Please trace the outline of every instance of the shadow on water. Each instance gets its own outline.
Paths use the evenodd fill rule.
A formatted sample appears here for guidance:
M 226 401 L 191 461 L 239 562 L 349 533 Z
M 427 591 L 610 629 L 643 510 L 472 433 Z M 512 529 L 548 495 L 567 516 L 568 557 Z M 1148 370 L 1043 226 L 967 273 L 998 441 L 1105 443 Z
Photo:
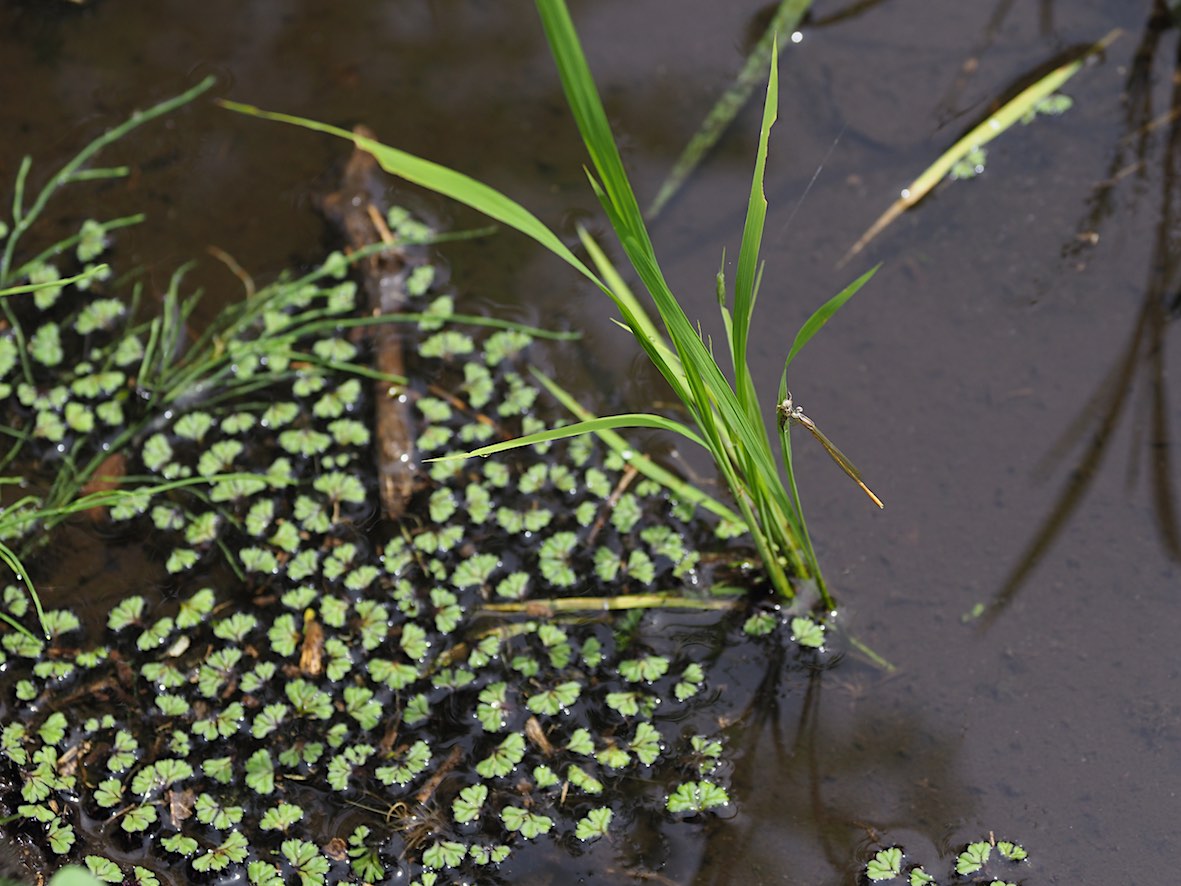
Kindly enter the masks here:
M 1089 200 L 1090 210 L 1063 253 L 1080 267 L 1086 266 L 1088 250 L 1100 241 L 1106 225 L 1119 224 L 1116 205 L 1121 187 L 1143 179 L 1150 168 L 1159 169 L 1162 180 L 1159 194 L 1132 194 L 1129 203 L 1148 202 L 1158 195 L 1157 219 L 1142 297 L 1133 330 L 1121 354 L 1041 464 L 1038 471 L 1043 475 L 1064 464 L 1070 450 L 1081 445 L 1082 453 L 1068 468 L 1068 478 L 1056 502 L 989 606 L 982 623 L 988 626 L 1011 601 L 1077 511 L 1100 469 L 1123 419 L 1132 422 L 1133 456 L 1129 461 L 1127 483 L 1136 484 L 1143 461 L 1147 462 L 1150 495 L 1159 542 L 1171 560 L 1181 560 L 1181 531 L 1178 524 L 1170 406 L 1167 389 L 1166 354 L 1168 328 L 1181 312 L 1181 205 L 1181 63 L 1174 62 L 1172 94 L 1163 113 L 1154 111 L 1153 79 L 1162 40 L 1179 25 L 1162 1 L 1151 6 L 1126 77 L 1124 132 L 1113 147 L 1106 177 L 1097 184 Z M 1154 134 L 1163 129 L 1159 155 L 1154 157 Z
M 769 231 L 785 232 L 797 198 L 834 141 L 832 161 L 782 242 L 771 244 L 755 357 L 760 378 L 777 379 L 786 330 L 843 283 L 831 266 L 896 190 L 946 146 L 946 132 L 1033 64 L 1120 26 L 1132 32 L 1072 88 L 1077 107 L 1060 122 L 1021 130 L 997 142 L 983 181 L 941 189 L 873 246 L 887 268 L 811 350 L 799 371 L 824 411 L 824 426 L 870 477 L 884 478 L 885 515 L 867 517 L 841 477 L 805 450 L 802 482 L 814 532 L 856 633 L 902 668 L 888 680 L 850 659 L 810 670 L 771 646 L 718 651 L 717 716 L 736 749 L 732 814 L 702 822 L 633 821 L 618 843 L 504 872 L 541 881 L 623 882 L 853 884 L 865 854 L 896 842 L 940 878 L 962 844 L 992 831 L 1027 843 L 1037 863 L 1026 882 L 1169 882 L 1181 751 L 1173 646 L 1178 626 L 1177 391 L 1168 385 L 1168 338 L 1179 309 L 1177 31 L 1164 3 L 1078 2 L 1065 21 L 1061 5 L 1003 2 L 948 11 L 944 0 L 902 0 L 819 7 L 802 45 L 784 58 L 785 94 L 771 162 Z M 232 98 L 346 125 L 365 121 L 385 140 L 491 181 L 567 233 L 595 211 L 580 170 L 581 159 L 530 3 L 438 2 L 416 4 L 235 2 L 72 5 L 41 0 L 0 8 L 1 180 L 7 189 L 23 152 L 35 156 L 34 178 L 126 112 L 177 91 L 213 69 Z M 152 222 L 119 238 L 120 260 L 161 291 L 176 266 L 218 245 L 261 280 L 320 259 L 328 241 L 311 202 L 341 160 L 340 147 L 201 107 L 122 149 L 136 174 L 100 190 L 104 215 L 142 209 Z M 739 48 L 763 4 L 691 3 L 670 18 L 666 4 L 576 4 L 574 10 L 630 163 L 652 190 L 739 62 Z M 642 404 L 664 397 L 608 322 L 603 305 L 517 238 L 503 235 L 446 252 L 469 304 L 527 321 L 587 329 L 588 387 Z M 714 318 L 712 282 L 723 240 L 737 241 L 754 129 L 744 115 L 656 230 L 691 317 Z M 91 533 L 76 528 L 51 582 L 63 598 L 83 592 L 95 620 L 126 592 L 126 563 Z M 210 257 L 196 279 L 224 303 L 240 298 L 241 282 Z M 1129 435 L 1128 484 L 1148 476 L 1147 504 L 1100 469 Z M 414 197 L 449 226 L 470 224 L 464 212 Z M 1064 485 L 1048 493 L 1030 480 L 1041 472 L 1067 470 Z M 985 605 L 985 636 L 960 622 L 974 604 Z M 134 554 L 146 582 L 161 581 L 158 562 Z M 70 228 L 97 207 L 80 205 L 62 220 Z

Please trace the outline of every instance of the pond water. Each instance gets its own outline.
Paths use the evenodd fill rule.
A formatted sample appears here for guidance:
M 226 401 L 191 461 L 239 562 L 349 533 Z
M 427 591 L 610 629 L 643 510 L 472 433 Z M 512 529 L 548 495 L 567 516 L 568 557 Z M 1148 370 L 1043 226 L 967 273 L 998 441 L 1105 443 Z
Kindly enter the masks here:
M 684 841 L 666 847 L 659 882 L 851 884 L 869 847 L 899 843 L 941 879 L 962 843 L 988 835 L 1022 841 L 1034 859 L 1025 883 L 1169 882 L 1181 775 L 1181 718 L 1174 639 L 1181 624 L 1181 535 L 1175 515 L 1180 400 L 1168 352 L 1180 303 L 1174 66 L 1180 36 L 1143 1 L 948 4 L 937 0 L 818 4 L 816 20 L 782 57 L 782 98 L 768 172 L 767 264 L 751 352 L 756 376 L 770 397 L 795 329 L 815 307 L 875 261 L 883 268 L 793 365 L 792 393 L 859 467 L 887 507 L 878 513 L 809 440 L 796 446 L 810 526 L 848 628 L 897 667 L 888 676 L 851 656 L 826 672 L 804 676 L 748 649 L 721 662 L 717 676 L 737 717 L 733 815 L 684 828 Z M 580 219 L 601 225 L 581 171 L 582 156 L 531 3 L 419 3 L 70 3 L 7 3 L 0 12 L 0 179 L 7 189 L 24 152 L 48 170 L 128 112 L 174 94 L 212 71 L 225 97 L 344 125 L 364 121 L 389 143 L 460 169 L 513 195 L 568 235 Z M 105 189 L 103 212 L 145 211 L 151 222 L 120 237 L 118 261 L 145 265 L 161 290 L 177 265 L 218 245 L 260 279 L 324 255 L 326 232 L 311 204 L 345 154 L 342 144 L 228 114 L 205 104 L 129 140 L 119 155 L 139 165 L 129 184 Z M 736 70 L 766 10 L 759 3 L 641 2 L 576 3 L 572 11 L 644 201 Z M 469 305 L 531 322 L 583 329 L 592 365 L 582 397 L 634 410 L 666 396 L 597 293 L 519 237 L 505 233 L 447 250 L 454 280 Z M 758 117 L 752 106 L 652 229 L 672 286 L 706 330 L 718 334 L 712 284 L 723 246 L 736 253 Z M 1075 108 L 994 141 L 983 177 L 941 187 L 840 270 L 838 259 L 908 183 L 982 115 L 990 101 L 1069 48 L 1094 42 L 1117 26 L 1124 36 L 1066 86 Z M 217 260 L 203 258 L 196 277 L 213 293 L 235 297 L 239 284 Z M 449 226 L 474 223 L 471 215 L 428 197 L 418 205 Z M 573 868 L 587 883 L 629 879 L 624 859 L 613 871 Z M 89 597 L 98 612 L 120 591 L 110 581 Z

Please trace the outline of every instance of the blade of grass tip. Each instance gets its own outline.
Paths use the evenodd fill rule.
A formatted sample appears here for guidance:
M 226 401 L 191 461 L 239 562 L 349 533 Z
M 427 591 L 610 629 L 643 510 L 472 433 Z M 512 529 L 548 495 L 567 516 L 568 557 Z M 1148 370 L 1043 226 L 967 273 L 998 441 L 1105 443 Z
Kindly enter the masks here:
M 31 155 L 25 155 L 22 159 L 15 179 L 12 210 L 12 220 L 14 225 L 18 225 L 22 222 L 24 215 L 24 194 L 29 172 L 33 161 Z M 4 280 L 6 275 L 0 274 L 0 280 Z
M 609 125 L 566 6 L 561 0 L 538 0 L 537 6 L 569 105 L 601 182 L 596 191 L 633 267 L 652 297 L 685 372 L 691 397 L 683 398 L 700 422 L 710 422 L 710 409 L 718 407 L 726 424 L 736 426 L 741 423 L 741 411 L 731 388 L 665 281 Z
M 774 42 L 771 47 L 769 70 L 763 114 L 736 272 L 731 347 L 735 376 L 735 391 L 740 404 L 752 421 L 763 427 L 757 396 L 747 361 L 747 347 L 750 326 L 757 294 L 759 255 L 766 217 L 767 203 L 764 191 L 765 170 L 771 130 L 777 118 L 778 94 L 778 53 Z
M 50 638 L 51 634 L 47 624 L 44 611 L 38 594 L 30 576 L 16 553 L 4 543 L 0 541 L 0 560 L 8 566 L 17 578 L 25 583 L 41 627 L 43 634 L 46 639 Z
M 1058 67 L 1022 91 L 955 143 L 902 192 L 902 196 L 889 207 L 858 240 L 838 263 L 837 268 L 841 267 L 863 250 L 871 241 L 904 212 L 923 198 L 949 173 L 952 167 L 972 151 L 995 139 L 1025 117 L 1042 99 L 1052 94 L 1077 73 L 1088 59 L 1105 50 L 1123 31 L 1114 29 L 1097 42 L 1084 50 L 1078 58 Z
M 881 266 L 880 263 L 864 273 L 836 295 L 831 298 L 813 313 L 798 331 L 785 362 L 784 374 L 799 352 L 808 342 L 848 300 L 862 288 Z M 786 395 L 782 393 L 778 402 L 782 402 Z
M 673 472 L 663 468 L 646 455 L 635 450 L 624 437 L 614 431 L 600 430 L 596 435 L 614 451 L 622 456 L 642 474 L 669 489 L 674 498 L 689 501 L 704 508 L 724 519 L 743 525 L 746 521 L 738 514 L 699 488 L 688 482 Z M 580 420 L 591 420 L 597 417 L 583 406 L 567 391 L 547 375 L 532 367 L 531 372 L 537 381 L 566 408 Z
M 675 432 L 704 447 L 704 441 L 686 425 L 655 414 L 639 413 L 630 413 L 601 417 L 539 432 L 485 446 L 464 453 L 454 453 L 423 460 L 428 462 L 461 460 L 476 457 L 482 457 L 536 444 L 578 436 L 587 433 L 597 433 L 601 430 L 611 430 L 619 428 L 648 428 Z
M 644 252 L 652 254 L 652 247 L 613 135 L 566 5 L 562 0 L 537 0 L 536 6 L 556 65 L 566 98 L 600 181 L 618 221 L 629 236 L 636 238 Z M 615 227 L 623 240 L 621 228 Z
M 577 258 L 553 232 L 525 208 L 498 191 L 461 173 L 347 130 L 302 117 L 263 110 L 256 106 L 220 99 L 217 103 L 227 110 L 272 121 L 285 123 L 347 140 L 374 156 L 381 166 L 389 173 L 460 202 L 528 236 L 557 255 L 601 288 L 606 288 L 588 267 Z
M 756 88 L 763 80 L 768 63 L 774 52 L 783 50 L 811 6 L 811 0 L 781 0 L 772 19 L 749 55 L 735 80 L 709 111 L 698 130 L 681 153 L 668 176 L 660 187 L 646 214 L 649 220 L 654 219 L 708 154 L 748 101 Z
M 588 176 L 628 257 L 654 302 L 687 374 L 691 375 L 701 369 L 705 371 L 709 386 L 716 389 L 723 380 L 719 373 L 710 373 L 706 363 L 712 364 L 707 351 L 665 281 L 608 121 L 567 8 L 563 0 L 538 0 L 537 7 L 567 100 L 598 177 Z M 695 355 L 691 366 L 685 355 L 690 352 Z M 703 399 L 695 394 L 694 398 L 699 404 Z

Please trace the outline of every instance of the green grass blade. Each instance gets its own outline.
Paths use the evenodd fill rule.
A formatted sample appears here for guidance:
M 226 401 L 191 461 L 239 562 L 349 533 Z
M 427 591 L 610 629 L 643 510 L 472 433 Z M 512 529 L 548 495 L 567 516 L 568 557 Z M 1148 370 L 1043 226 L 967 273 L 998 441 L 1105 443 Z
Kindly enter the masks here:
M 229 110 L 255 117 L 289 124 L 346 139 L 373 155 L 387 172 L 465 204 L 530 237 L 571 265 L 615 301 L 631 329 L 644 328 L 645 319 L 636 315 L 628 303 L 620 301 L 615 294 L 592 270 L 573 254 L 555 234 L 523 206 L 492 188 L 459 172 L 340 128 L 305 118 L 263 110 L 251 105 L 222 100 L 218 103 Z M 636 336 L 650 356 L 653 352 L 646 337 Z
M 626 282 L 597 243 L 583 227 L 579 226 L 578 232 L 582 243 L 600 276 L 614 294 L 617 302 L 622 302 L 628 306 L 631 319 L 627 325 L 628 330 L 641 342 L 647 341 L 660 357 L 652 359 L 678 394 L 684 389 L 685 375 L 680 359 L 654 324 Z M 678 379 L 680 383 L 673 383 L 672 378 Z
M 785 371 L 799 352 L 842 306 L 868 282 L 880 267 L 880 263 L 868 270 L 815 311 L 802 326 L 796 336 L 785 362 Z M 779 400 L 782 402 L 783 394 Z
M 704 447 L 704 441 L 686 425 L 655 414 L 643 413 L 629 413 L 610 416 L 600 417 L 563 426 L 492 444 L 462 453 L 451 453 L 425 461 L 451 461 L 491 455 L 536 444 L 578 436 L 588 433 L 596 433 L 623 428 L 648 428 L 674 432 Z
M 811 0 L 781 0 L 774 16 L 732 84 L 711 109 L 697 132 L 686 146 L 647 211 L 649 219 L 655 218 L 717 142 L 762 82 L 765 70 L 773 52 L 782 50 L 811 6 Z
M 372 154 L 387 172 L 456 200 L 528 236 L 558 256 L 602 288 L 603 284 L 585 264 L 575 256 L 553 232 L 523 206 L 494 189 L 459 172 L 338 127 L 301 117 L 263 110 L 251 105 L 220 99 L 219 104 L 226 109 L 247 115 L 293 125 L 345 139 Z
M 537 5 L 571 110 L 602 185 L 596 191 L 631 263 L 653 299 L 684 370 L 688 396 L 683 398 L 711 445 L 715 458 L 727 458 L 718 445 L 717 423 L 738 436 L 733 440 L 738 449 L 751 449 L 762 469 L 774 471 L 764 431 L 750 427 L 731 387 L 665 281 L 608 122 L 565 4 L 559 0 L 539 0 Z
M 743 525 L 746 521 L 738 514 L 719 501 L 671 471 L 667 470 L 634 448 L 626 439 L 614 431 L 602 429 L 595 433 L 603 442 L 645 476 L 659 483 L 670 491 L 674 498 L 694 503 L 722 518 Z M 537 381 L 543 386 L 566 408 L 582 421 L 595 419 L 595 415 L 580 404 L 571 394 L 542 372 L 533 368 L 532 373 Z
M 45 617 L 45 613 L 38 593 L 27 570 L 16 553 L 4 543 L 0 541 L 0 561 L 7 565 L 17 579 L 25 583 L 43 634 L 47 640 L 51 635 Z M 27 630 L 7 620 L 24 633 L 28 634 Z
M 735 375 L 735 390 L 740 404 L 752 421 L 762 425 L 757 396 L 747 362 L 747 348 L 751 319 L 757 295 L 759 254 L 766 219 L 767 203 L 764 191 L 764 177 L 771 129 L 776 120 L 778 102 L 777 51 L 773 43 L 772 48 L 764 109 L 737 268 L 734 304 L 731 328 L 731 349 Z
M 797 522 L 799 534 L 803 541 L 804 553 L 816 580 L 818 589 L 827 609 L 832 610 L 836 605 L 828 590 L 823 578 L 810 536 L 807 530 L 806 522 L 795 476 L 790 435 L 790 422 L 786 422 L 779 428 L 779 435 L 782 459 L 789 484 L 791 498 L 793 505 L 793 515 Z M 782 403 L 787 397 L 787 366 L 785 365 L 779 384 L 778 395 L 778 402 Z

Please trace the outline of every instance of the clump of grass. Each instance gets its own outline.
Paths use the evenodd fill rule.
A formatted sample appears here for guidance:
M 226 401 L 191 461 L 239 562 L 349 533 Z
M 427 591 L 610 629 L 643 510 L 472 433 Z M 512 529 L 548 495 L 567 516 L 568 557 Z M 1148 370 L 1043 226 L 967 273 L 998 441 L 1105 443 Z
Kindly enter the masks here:
M 612 299 L 629 330 L 689 413 L 691 424 L 644 412 L 596 418 L 476 449 L 459 456 L 485 455 L 578 434 L 638 427 L 670 430 L 709 450 L 758 551 L 769 580 L 781 596 L 789 600 L 797 596 L 793 580 L 816 584 L 826 605 L 832 607 L 807 530 L 792 471 L 787 422 L 779 432 L 788 484 L 780 478 L 779 463 L 772 450 L 767 420 L 776 414 L 776 407 L 760 402 L 747 360 L 747 347 L 754 307 L 762 273 L 759 252 L 766 211 L 763 180 L 770 131 L 777 114 L 777 55 L 772 51 L 769 81 L 734 288 L 729 294 L 721 271 L 718 276 L 718 295 L 732 367 L 730 378 L 668 287 L 564 2 L 541 2 L 538 8 L 569 104 L 593 163 L 587 176 L 635 272 L 649 294 L 665 330 L 661 333 L 590 235 L 580 232 L 594 269 L 569 250 L 560 238 L 518 203 L 483 184 L 457 172 L 336 127 L 232 102 L 221 102 L 229 109 L 346 138 L 373 154 L 387 171 L 464 203 L 529 236 L 573 266 Z M 800 329 L 785 361 L 778 402 L 785 400 L 787 367 L 811 337 L 873 274 L 871 270 L 823 305 Z

